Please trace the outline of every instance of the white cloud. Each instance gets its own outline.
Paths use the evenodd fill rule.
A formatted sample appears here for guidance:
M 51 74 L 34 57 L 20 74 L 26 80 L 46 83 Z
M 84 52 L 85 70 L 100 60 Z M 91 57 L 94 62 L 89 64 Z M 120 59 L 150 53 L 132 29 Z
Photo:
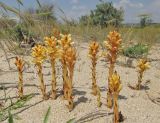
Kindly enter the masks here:
M 80 16 L 88 14 L 90 10 L 89 11 L 89 7 L 88 9 L 85 5 L 74 5 L 70 8 L 72 9 L 67 13 L 67 16 L 71 18 L 78 19 Z
M 78 4 L 79 2 L 79 0 L 71 0 L 71 3 L 74 4 Z
M 142 8 L 144 5 L 142 3 L 138 2 L 134 2 L 132 1 L 131 3 L 131 0 L 121 0 L 117 3 L 114 3 L 114 6 L 117 8 L 123 7 L 124 9 L 129 7 L 136 8 Z
M 77 6 L 79 5 L 74 5 L 73 7 L 72 5 L 72 10 L 86 10 L 86 6 L 82 5 Z

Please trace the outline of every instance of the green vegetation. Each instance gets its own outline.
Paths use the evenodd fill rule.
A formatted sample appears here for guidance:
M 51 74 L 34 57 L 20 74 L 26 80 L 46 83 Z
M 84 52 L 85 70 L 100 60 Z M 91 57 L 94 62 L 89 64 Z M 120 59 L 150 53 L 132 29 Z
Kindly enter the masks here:
M 49 116 L 51 112 L 51 107 L 49 107 L 45 115 L 43 123 L 48 123 Z
M 141 57 L 145 55 L 147 55 L 149 49 L 147 45 L 142 44 L 138 43 L 140 44 L 137 44 L 127 48 L 127 49 L 124 50 L 123 54 L 126 56 L 133 58 L 137 58 Z
M 100 25 L 101 27 L 105 27 L 109 25 L 114 25 L 116 27 L 120 25 L 123 20 L 123 10 L 122 8 L 119 10 L 113 7 L 113 6 L 112 2 L 105 2 L 101 1 L 101 3 L 97 5 L 96 4 L 96 8 L 95 10 L 91 10 L 90 15 L 86 15 L 81 17 L 80 20 L 80 24 L 82 24 L 87 25 L 88 23 L 92 25 Z
M 11 114 L 11 111 L 16 111 L 14 110 L 20 109 L 26 106 L 24 105 L 34 96 L 32 95 L 27 95 L 22 98 L 24 99 L 20 99 L 13 103 L 11 100 L 11 104 L 7 107 L 3 109 L 3 107 L 0 111 L 0 121 L 4 121 L 5 119 L 9 118 L 8 121 L 9 119 L 9 123 L 11 122 L 12 123 L 13 121 L 13 119 L 15 115 Z

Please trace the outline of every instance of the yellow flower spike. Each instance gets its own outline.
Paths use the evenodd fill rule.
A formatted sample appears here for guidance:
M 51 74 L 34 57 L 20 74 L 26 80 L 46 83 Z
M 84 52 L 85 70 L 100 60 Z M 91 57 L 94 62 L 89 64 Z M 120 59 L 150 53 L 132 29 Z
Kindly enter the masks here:
M 98 88 L 96 80 L 96 66 L 98 57 L 97 53 L 98 55 L 99 50 L 99 46 L 98 42 L 94 41 L 92 41 L 89 45 L 89 54 L 88 52 L 90 59 L 91 57 L 92 68 L 91 66 L 92 74 L 92 94 L 96 96 L 97 95 L 98 96 L 97 88 Z
M 31 54 L 34 59 L 33 62 L 36 64 L 42 64 L 43 62 L 46 58 L 46 48 L 44 46 L 40 45 L 36 45 L 36 46 L 32 48 L 32 54 Z
M 107 37 L 107 41 L 104 41 L 104 44 L 108 52 L 107 52 L 105 57 L 107 56 L 108 59 L 110 63 L 109 72 L 109 78 L 111 78 L 112 75 L 114 71 L 115 64 L 119 50 L 120 50 L 120 46 L 121 42 L 122 41 L 121 36 L 117 31 L 112 31 L 114 32 L 109 32 L 108 36 Z M 108 78 L 108 83 L 107 98 L 107 106 L 108 108 L 112 108 L 112 99 L 110 87 L 110 79 L 109 80 Z
M 74 68 L 76 61 L 76 52 L 75 48 L 69 47 L 66 51 L 65 53 L 64 51 L 64 56 L 68 70 L 69 75 L 68 75 L 66 80 L 67 80 L 65 84 L 67 85 L 65 86 L 67 90 L 67 95 L 68 105 L 69 103 L 68 107 L 70 111 L 72 110 L 74 106 L 73 103 L 72 88 L 73 84 L 72 86 L 73 81 L 72 83 L 73 79 Z
M 137 66 L 138 72 L 138 82 L 135 87 L 134 87 L 130 85 L 127 86 L 130 87 L 132 89 L 136 90 L 140 90 L 141 89 L 141 85 L 143 77 L 144 72 L 148 69 L 150 68 L 150 66 L 146 59 L 140 59 L 138 62 Z
M 61 38 L 59 42 L 63 49 L 65 49 L 69 47 L 73 44 L 71 36 L 71 34 L 64 34 L 66 35 L 60 34 Z
M 150 66 L 148 62 L 146 61 L 148 60 L 142 59 L 141 59 L 138 61 L 138 65 L 137 66 L 140 71 L 145 71 L 145 70 L 150 68 Z
M 109 77 L 110 81 L 109 80 L 110 84 L 110 88 L 113 95 L 113 100 L 114 104 L 113 102 L 114 117 L 114 123 L 119 123 L 119 119 L 118 104 L 118 97 L 120 90 L 121 92 L 122 86 L 120 79 L 120 76 L 116 73 L 118 72 L 114 72 L 110 78 Z
M 112 92 L 117 92 L 118 94 L 122 87 L 120 80 L 120 77 L 116 72 L 113 74 L 112 75 L 109 79 L 110 81 L 109 80 L 111 89 Z
M 49 99 L 48 98 L 46 92 L 46 87 L 44 83 L 42 69 L 42 64 L 46 58 L 46 48 L 44 46 L 40 45 L 36 45 L 36 46 L 32 48 L 32 53 L 31 53 L 34 60 L 33 61 L 37 67 L 38 74 L 40 81 L 40 86 L 44 101 L 45 100 Z
M 16 65 L 18 70 L 19 76 L 18 90 L 19 96 L 21 99 L 23 96 L 23 71 L 24 63 L 23 59 L 22 59 L 18 57 L 16 57 L 15 65 Z
M 56 69 L 55 67 L 56 61 L 54 61 L 62 55 L 60 54 L 61 52 L 58 46 L 57 45 L 57 37 L 56 39 L 53 35 L 51 38 L 45 38 L 45 42 L 44 40 L 46 47 L 47 53 L 50 59 L 52 70 L 52 85 L 51 83 L 52 87 L 52 91 L 51 98 L 54 99 L 56 98 L 56 83 L 57 85 L 56 78 Z
M 138 62 L 138 66 L 137 64 L 138 70 L 138 75 L 139 73 L 138 78 L 138 83 L 135 88 L 135 89 L 140 90 L 142 81 L 143 75 L 146 70 L 150 68 L 150 66 L 146 59 L 140 59 Z
M 89 55 L 94 56 L 92 55 L 97 55 L 97 54 L 99 51 L 99 44 L 95 41 L 94 41 L 90 43 L 89 48 Z

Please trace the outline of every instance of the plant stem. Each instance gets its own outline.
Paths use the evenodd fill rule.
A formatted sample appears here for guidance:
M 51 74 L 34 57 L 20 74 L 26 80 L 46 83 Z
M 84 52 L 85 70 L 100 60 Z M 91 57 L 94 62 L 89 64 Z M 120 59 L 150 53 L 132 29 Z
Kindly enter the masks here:
M 68 103 L 69 103 L 68 107 L 70 111 L 72 110 L 74 106 L 73 105 L 73 101 L 72 92 L 72 88 L 73 74 L 73 68 L 69 68 L 70 75 L 69 75 L 67 83 L 68 87 L 68 96 L 67 94 L 68 99 Z
M 110 83 L 108 78 L 108 84 L 107 97 L 107 106 L 108 108 L 112 108 L 113 104 L 112 103 L 112 96 L 110 86 L 109 82 Z M 114 70 L 114 63 L 112 61 L 109 68 L 109 79 L 112 75 Z
M 118 105 L 117 101 L 118 99 L 118 95 L 115 91 L 113 95 L 114 105 L 114 123 L 119 123 L 119 118 Z
M 52 91 L 51 98 L 54 99 L 56 98 L 56 75 L 55 64 L 55 60 L 51 60 L 52 72 Z
M 40 81 L 40 86 L 43 97 L 44 100 L 47 100 L 48 99 L 46 93 L 46 86 L 44 84 L 43 76 L 42 69 L 42 65 L 41 64 L 37 64 L 38 70 L 38 74 Z
M 66 63 L 65 62 L 61 65 L 63 65 L 62 68 L 63 66 L 62 70 L 63 68 L 63 92 L 64 96 L 63 94 L 65 100 L 66 99 L 67 99 L 68 92 L 67 81 L 68 73 Z
M 23 75 L 22 71 L 19 70 L 19 80 L 18 87 L 19 97 L 22 98 L 23 96 Z
M 96 58 L 93 58 L 92 61 L 92 94 L 96 96 L 97 94 L 97 90 L 96 77 Z
M 140 71 L 138 77 L 138 84 L 136 85 L 136 89 L 139 90 L 141 89 L 142 78 L 143 76 L 143 72 Z

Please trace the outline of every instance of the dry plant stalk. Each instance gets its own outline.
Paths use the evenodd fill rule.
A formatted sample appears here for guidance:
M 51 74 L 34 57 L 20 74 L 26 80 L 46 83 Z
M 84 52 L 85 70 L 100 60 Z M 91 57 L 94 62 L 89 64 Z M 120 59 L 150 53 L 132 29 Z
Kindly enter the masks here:
M 16 65 L 18 70 L 19 76 L 18 89 L 19 97 L 22 98 L 23 96 L 23 71 L 24 63 L 23 59 L 22 59 L 18 57 L 16 57 L 15 65 Z
M 65 54 L 69 47 L 70 48 L 71 47 L 73 42 L 72 43 L 71 34 L 67 34 L 69 35 L 65 34 L 66 35 L 61 34 L 60 33 L 61 40 L 60 38 L 59 43 L 62 48 L 63 53 L 62 54 L 61 58 L 62 68 L 63 84 L 63 92 L 64 96 L 63 94 L 64 99 L 65 99 L 69 98 L 66 96 L 68 95 L 67 92 L 67 78 L 68 74 L 67 67 L 66 63 Z
M 128 86 L 132 89 L 139 90 L 141 89 L 141 85 L 144 72 L 148 69 L 150 68 L 150 66 L 146 59 L 140 59 L 138 62 L 137 69 L 138 67 L 138 82 L 136 86 L 137 87 L 133 87 L 130 85 Z
M 102 103 L 101 102 L 101 97 L 100 88 L 97 86 L 96 90 L 97 88 L 96 92 L 97 90 L 97 103 L 98 107 L 101 107 Z
M 38 74 L 40 81 L 40 86 L 44 101 L 45 100 L 49 99 L 48 98 L 46 92 L 46 87 L 44 83 L 43 75 L 42 70 L 42 64 L 46 58 L 46 48 L 44 46 L 40 45 L 37 45 L 33 47 L 32 50 L 32 57 L 35 59 L 33 61 L 37 67 Z
M 47 52 L 48 55 L 51 63 L 52 73 L 52 81 L 51 86 L 52 84 L 51 98 L 54 99 L 56 98 L 56 82 L 57 84 L 56 79 L 56 67 L 55 69 L 56 60 L 60 55 L 60 50 L 57 45 L 57 38 L 53 37 L 49 38 L 50 37 L 45 37 L 44 41 L 45 39 L 45 44 Z
M 104 44 L 108 51 L 107 56 L 108 59 L 110 63 L 109 70 L 109 78 L 111 77 L 114 71 L 115 64 L 117 57 L 119 49 L 121 42 L 122 41 L 121 36 L 118 32 L 114 31 L 112 33 L 111 31 L 107 37 L 107 41 L 104 41 Z M 108 79 L 108 83 L 107 98 L 107 106 L 108 108 L 112 108 L 112 97 L 110 87 L 110 82 L 109 82 L 110 80 Z
M 117 73 L 116 70 L 109 79 L 111 92 L 113 95 L 113 103 L 114 117 L 114 123 L 119 123 L 119 118 L 118 103 L 118 97 L 120 90 L 121 92 L 122 87 L 121 80 L 120 82 L 120 77 Z
M 74 106 L 73 105 L 73 98 L 72 94 L 73 80 L 74 68 L 76 61 L 76 52 L 75 48 L 69 47 L 71 48 L 68 48 L 64 54 L 65 54 L 65 59 L 68 71 L 68 74 L 66 84 L 66 88 L 65 86 L 67 93 L 68 107 L 70 111 L 72 110 Z
M 91 66 L 92 74 L 92 94 L 96 96 L 97 94 L 97 89 L 96 74 L 96 66 L 98 58 L 97 53 L 98 55 L 99 49 L 99 44 L 95 41 L 94 41 L 90 43 L 89 48 L 89 57 L 91 58 L 92 68 Z

